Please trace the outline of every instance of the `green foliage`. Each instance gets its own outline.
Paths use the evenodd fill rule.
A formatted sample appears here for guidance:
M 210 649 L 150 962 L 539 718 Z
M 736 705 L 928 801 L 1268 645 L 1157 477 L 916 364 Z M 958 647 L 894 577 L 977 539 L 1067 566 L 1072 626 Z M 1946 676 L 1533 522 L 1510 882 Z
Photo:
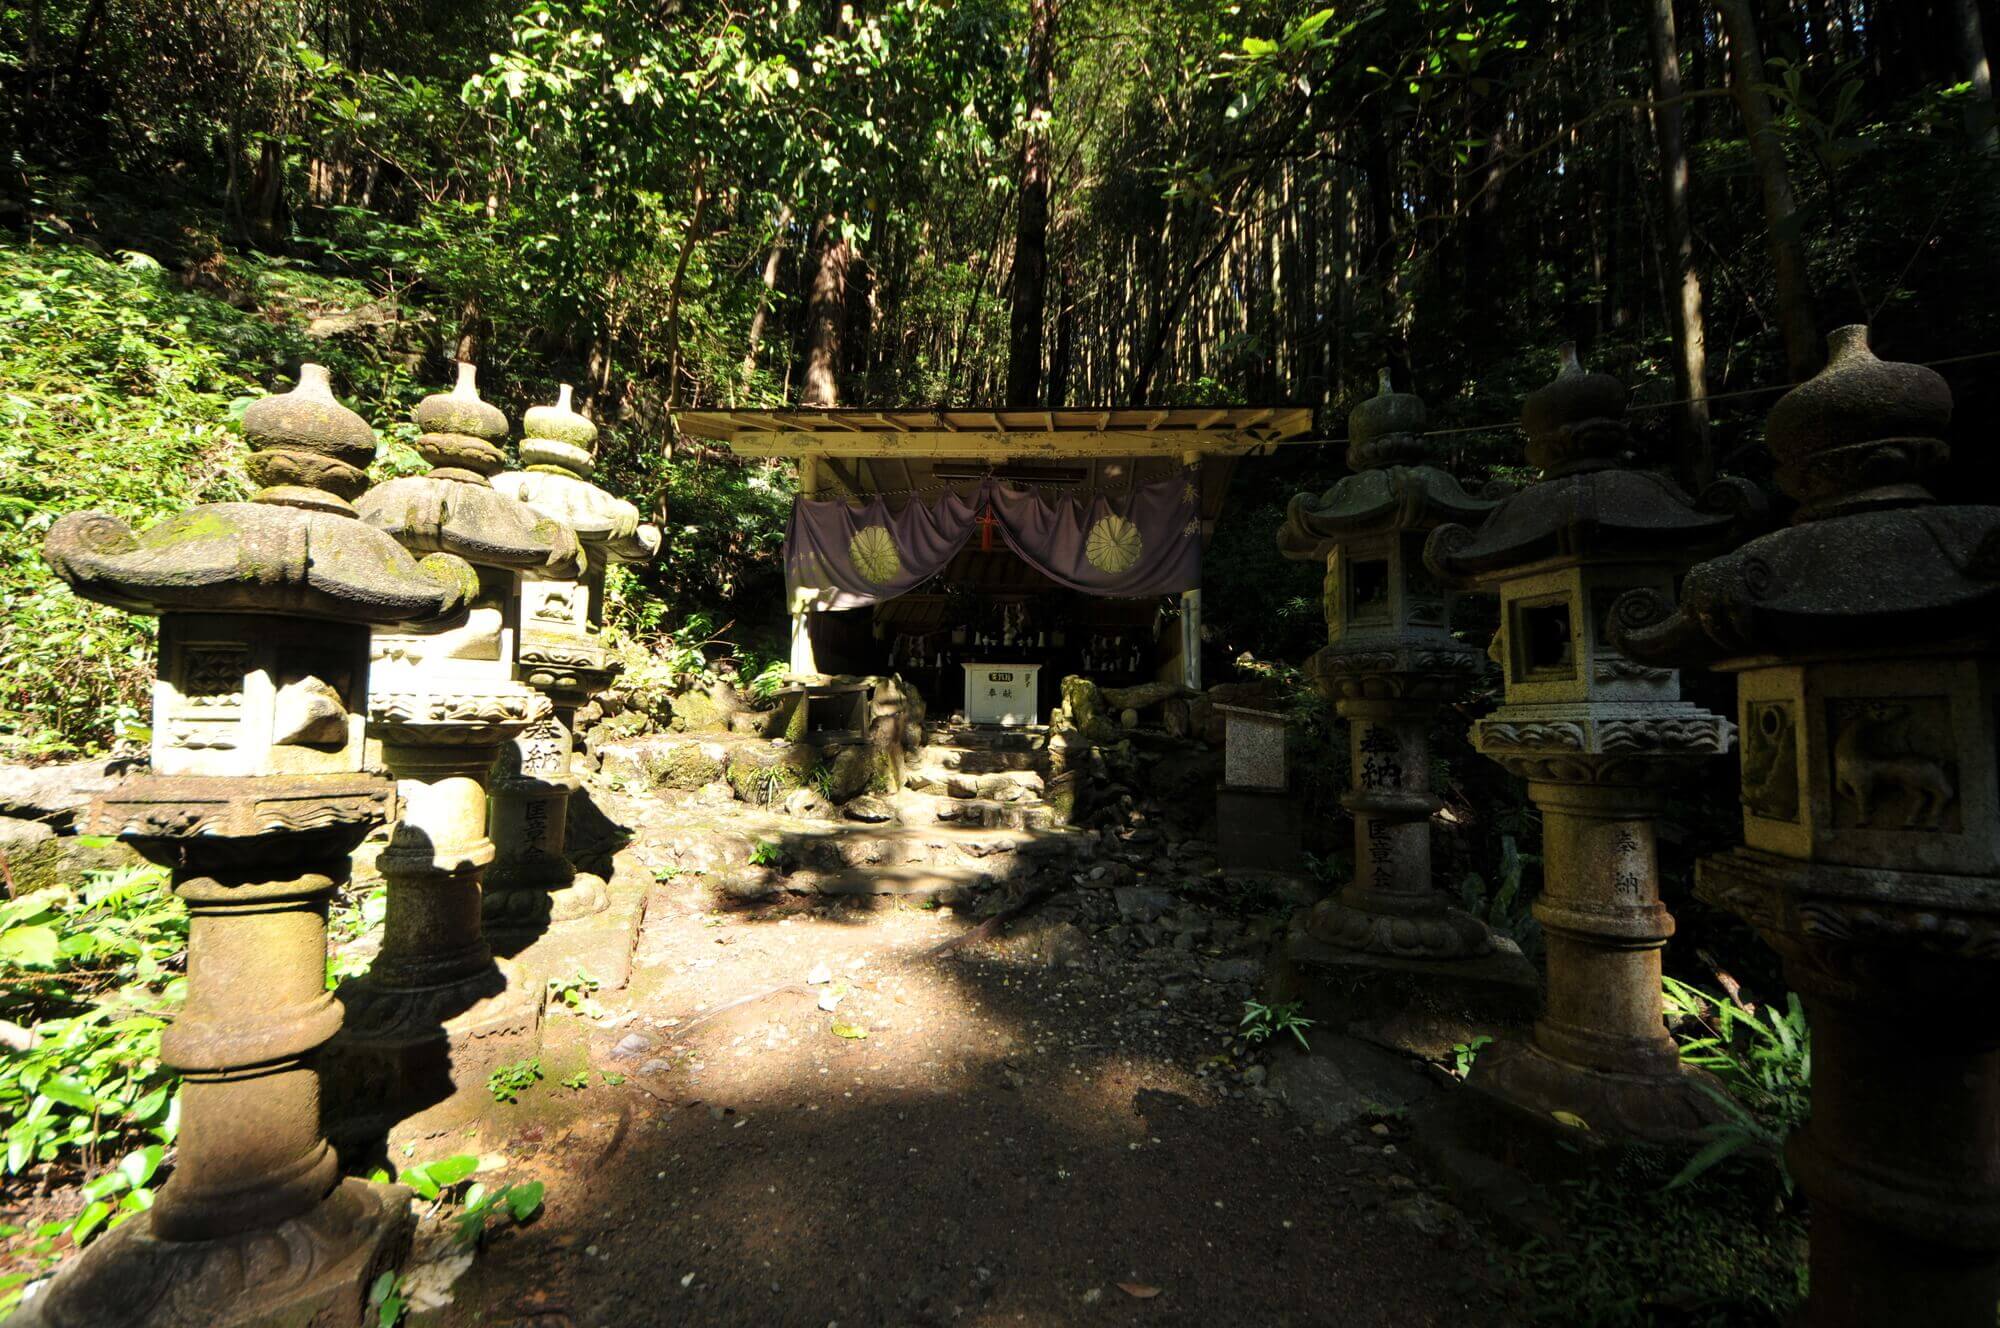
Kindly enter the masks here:
M 454 1155 L 403 1169 L 396 1175 L 397 1182 L 410 1188 L 419 1199 L 433 1202 L 474 1174 L 478 1168 L 478 1158 L 471 1155 Z
M 328 912 L 328 935 L 327 988 L 334 991 L 343 980 L 366 972 L 373 957 L 359 942 L 378 932 L 386 915 L 387 888 L 379 885 L 352 895 L 343 895 Z
M 754 866 L 780 867 L 784 858 L 783 847 L 775 842 L 759 838 L 755 843 L 749 858 L 750 864 Z
M 5 1128 L 5 1174 L 54 1185 L 80 1181 L 84 1206 L 74 1216 L 41 1224 L 28 1234 L 27 1251 L 42 1263 L 51 1263 L 64 1236 L 76 1248 L 152 1205 L 154 1181 L 178 1133 L 178 1077 L 160 1063 L 160 1035 L 185 994 L 186 909 L 167 891 L 165 871 L 150 867 L 91 875 L 81 887 L 54 887 L 0 902 L 0 1017 L 26 1045 L 0 1058 L 0 1126 Z M 14 1305 L 28 1276 L 0 1285 L 0 1314 Z
M 581 969 L 568 977 L 551 977 L 548 981 L 549 998 L 551 1002 L 575 1013 L 591 1017 L 600 1016 L 604 1011 L 594 998 L 594 993 L 601 988 L 601 982 Z
M 1239 1037 L 1249 1046 L 1262 1045 L 1281 1033 L 1289 1033 L 1303 1050 L 1310 1050 L 1304 1031 L 1316 1022 L 1302 1014 L 1303 1002 L 1292 1002 L 1269 1005 L 1255 1001 L 1244 1001 L 1244 1014 L 1239 1024 Z
M 774 659 L 753 675 L 747 685 L 751 696 L 758 701 L 767 701 L 773 698 L 781 688 L 789 669 L 787 661 Z
M 200 501 L 244 496 L 230 460 L 229 402 L 252 388 L 221 343 L 239 321 L 228 305 L 175 290 L 155 262 L 134 253 L 121 264 L 84 253 L 0 245 L 0 595 L 9 607 L 0 627 L 0 651 L 10 662 L 0 695 L 0 739 L 24 755 L 62 754 L 145 737 L 151 622 L 78 600 L 56 581 L 40 558 L 40 541 L 58 514 L 91 507 L 134 521 Z
M 6 1175 L 44 1167 L 56 1175 L 93 1172 L 109 1154 L 175 1138 L 177 1078 L 159 1063 L 159 1035 L 185 993 L 186 912 L 166 887 L 166 872 L 151 867 L 94 875 L 80 888 L 51 888 L 0 903 L 0 1016 L 32 1036 L 33 1044 L 0 1060 L 0 1120 L 6 1121 Z
M 1463 1043 L 1454 1044 L 1451 1053 L 1452 1059 L 1451 1072 L 1454 1077 L 1462 1081 L 1468 1077 L 1473 1064 L 1482 1048 L 1492 1043 L 1493 1037 L 1486 1035 L 1478 1035 Z
M 1553 1186 L 1554 1219 L 1564 1235 L 1555 1239 L 1536 1238 L 1500 1257 L 1504 1273 L 1516 1282 L 1512 1322 L 1648 1326 L 1669 1323 L 1697 1328 L 1780 1328 L 1804 1296 L 1806 1230 L 1801 1216 L 1774 1207 L 1768 1186 L 1729 1183 L 1717 1172 L 1676 1189 L 1667 1187 L 1678 1157 L 1636 1148 L 1611 1152 L 1593 1166 L 1590 1177 Z
M 413 389 L 408 371 L 392 356 L 307 339 L 302 327 L 334 290 L 358 305 L 366 292 L 295 272 L 279 261 L 243 259 L 226 270 L 263 305 L 261 317 L 184 286 L 147 255 L 127 252 L 118 262 L 72 247 L 0 244 L 0 595 L 8 606 L 0 627 L 0 654 L 9 664 L 0 682 L 0 754 L 44 758 L 142 744 L 148 737 L 153 621 L 83 601 L 54 578 L 39 551 L 48 527 L 64 512 L 101 509 L 138 526 L 200 502 L 246 498 L 236 420 L 249 400 L 267 390 L 288 390 L 298 363 L 309 356 L 330 363 L 340 385 L 366 389 L 353 404 L 378 425 L 402 415 Z
M 457 1203 L 458 1211 L 451 1215 L 454 1242 L 462 1249 L 478 1249 L 497 1219 L 523 1225 L 541 1211 L 545 1193 L 543 1182 L 516 1183 L 489 1192 L 481 1182 L 467 1183 L 480 1167 L 477 1157 L 460 1154 L 405 1168 L 396 1177 L 397 1182 L 407 1186 L 422 1200 L 443 1206 Z M 410 1307 L 407 1276 L 392 1270 L 381 1273 L 370 1286 L 368 1304 L 375 1312 L 375 1328 L 393 1328 L 403 1321 Z M 387 1180 L 386 1173 L 377 1172 L 376 1180 Z
M 489 1074 L 486 1087 L 496 1103 L 511 1104 L 544 1076 L 539 1058 L 527 1058 L 500 1066 Z
M 1727 1115 L 1704 1129 L 1706 1142 L 1669 1184 L 1676 1187 L 1688 1184 L 1726 1160 L 1745 1151 L 1764 1157 L 1778 1167 L 1787 1194 L 1793 1186 L 1782 1148 L 1785 1135 L 1804 1124 L 1810 1112 L 1811 1051 L 1809 1026 L 1796 994 L 1789 994 L 1785 1011 L 1768 1006 L 1760 1011 L 1742 1004 L 1732 995 L 1712 995 L 1670 977 L 1663 978 L 1665 1011 L 1676 1028 L 1683 1061 L 1713 1073 L 1728 1091 L 1705 1085 Z
M 1460 883 L 1461 903 L 1467 912 L 1487 923 L 1495 932 L 1514 941 L 1530 960 L 1539 956 L 1542 946 L 1540 925 L 1530 910 L 1532 900 L 1523 888 L 1524 869 L 1539 862 L 1539 855 L 1522 853 L 1513 834 L 1500 837 L 1501 856 L 1496 883 L 1489 896 L 1485 879 L 1477 872 L 1469 872 Z

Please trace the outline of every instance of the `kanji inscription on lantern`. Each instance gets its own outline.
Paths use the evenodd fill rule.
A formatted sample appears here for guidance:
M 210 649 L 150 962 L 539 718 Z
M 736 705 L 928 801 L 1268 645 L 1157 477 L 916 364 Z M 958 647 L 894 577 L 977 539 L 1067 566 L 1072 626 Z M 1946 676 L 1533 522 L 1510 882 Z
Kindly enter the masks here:
M 1395 858 L 1395 844 L 1390 823 L 1383 820 L 1370 819 L 1367 823 L 1366 834 L 1366 849 L 1369 861 L 1375 868 L 1385 868 L 1393 865 Z
M 1405 773 L 1400 744 L 1392 730 L 1380 725 L 1362 724 L 1358 746 L 1361 757 L 1360 780 L 1363 787 L 1371 790 L 1394 789 L 1401 787 Z
M 529 729 L 517 742 L 521 772 L 526 775 L 537 775 L 561 772 L 564 766 L 564 747 L 562 731 L 552 722 L 544 721 Z

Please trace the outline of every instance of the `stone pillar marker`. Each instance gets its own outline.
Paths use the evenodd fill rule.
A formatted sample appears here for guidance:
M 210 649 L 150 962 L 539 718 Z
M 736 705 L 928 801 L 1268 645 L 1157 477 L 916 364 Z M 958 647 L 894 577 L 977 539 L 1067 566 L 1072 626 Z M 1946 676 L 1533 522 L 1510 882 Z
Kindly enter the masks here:
M 163 1059 L 184 1074 L 178 1164 L 153 1208 L 89 1246 L 12 1321 L 35 1328 L 266 1326 L 360 1322 L 370 1282 L 402 1257 L 411 1235 L 406 1193 L 340 1176 L 322 1127 L 316 1053 L 340 1025 L 343 1007 L 324 990 L 327 900 L 347 875 L 347 855 L 389 811 L 392 785 L 363 769 L 370 624 L 434 619 L 462 609 L 470 570 L 454 558 L 417 559 L 356 517 L 348 499 L 361 491 L 376 439 L 367 424 L 335 401 L 324 368 L 305 364 L 296 391 L 254 403 L 243 417 L 253 479 L 264 486 L 251 502 L 206 504 L 137 533 L 104 513 L 65 515 L 49 531 L 44 552 L 57 573 L 83 596 L 161 619 L 151 771 L 122 784 L 93 808 L 93 829 L 122 836 L 171 872 L 190 914 L 187 1003 L 163 1038 Z
M 1473 729 L 1474 747 L 1526 781 L 1543 819 L 1544 887 L 1532 910 L 1544 929 L 1547 958 L 1546 1004 L 1530 1038 L 1499 1040 L 1476 1060 L 1470 1084 L 1545 1121 L 1557 1111 L 1580 1117 L 1598 1136 L 1655 1141 L 1686 1140 L 1720 1112 L 1700 1074 L 1683 1065 L 1662 1017 L 1660 954 L 1674 927 L 1659 897 L 1655 833 L 1667 786 L 1731 746 L 1732 724 L 1681 699 L 1677 673 L 1623 656 L 1606 635 L 1606 618 L 1616 596 L 1633 589 L 1670 590 L 1676 571 L 1707 551 L 1726 546 L 1760 500 L 1748 485 L 1724 480 L 1694 503 L 1667 478 L 1627 467 L 1626 389 L 1614 377 L 1584 371 L 1567 345 L 1558 377 L 1523 402 L 1527 459 L 1544 477 L 1498 505 L 1479 527 L 1441 525 L 1425 544 L 1426 563 L 1447 582 L 1498 590 L 1502 622 L 1491 651 L 1504 670 L 1505 703 Z
M 661 537 L 657 527 L 641 522 L 636 508 L 592 483 L 597 428 L 571 407 L 572 387 L 563 384 L 556 405 L 532 407 L 525 413 L 520 451 L 524 469 L 495 476 L 496 490 L 576 532 L 585 562 L 575 577 L 523 582 L 521 588 L 518 675 L 550 700 L 554 713 L 518 737 L 503 757 L 494 788 L 493 829 L 499 855 L 487 881 L 486 923 L 497 944 L 534 970 L 552 977 L 580 963 L 608 987 L 622 987 L 630 968 L 629 934 L 637 925 L 644 895 L 628 902 L 615 926 L 562 926 L 602 916 L 613 902 L 604 879 L 577 870 L 565 855 L 567 809 L 580 782 L 572 769 L 575 711 L 614 679 L 621 668 L 602 639 L 606 571 L 612 563 L 647 561 L 657 555 Z
M 1857 325 L 1832 333 L 1828 367 L 1775 404 L 1765 432 L 1782 488 L 1802 504 L 1793 524 L 1689 571 L 1676 606 L 1669 587 L 1625 596 L 1613 609 L 1621 648 L 1638 660 L 1708 665 L 1738 678 L 1744 844 L 1698 864 L 1696 893 L 1742 916 L 1778 954 L 1811 1022 L 1813 1064 L 1811 1120 L 1787 1142 L 1788 1164 L 1811 1202 L 1810 1292 L 1802 1323 L 1818 1328 L 1922 1322 L 1931 1328 L 1987 1328 L 2000 1298 L 2000 996 L 2000 631 L 2000 506 L 1942 506 L 1930 489 L 1949 459 L 1950 390 L 1931 369 L 1876 359 Z
M 485 1079 L 495 1067 L 536 1054 L 544 995 L 541 980 L 497 963 L 482 930 L 481 878 L 496 851 L 487 834 L 487 780 L 503 744 L 549 718 L 548 701 L 512 678 L 518 579 L 523 574 L 566 578 L 581 569 L 577 543 L 570 531 L 497 492 L 487 478 L 505 463 L 496 443 L 507 431 L 505 416 L 477 396 L 472 364 L 461 364 L 456 389 L 428 397 L 416 407 L 419 453 L 436 469 L 376 485 L 357 500 L 361 517 L 409 550 L 454 552 L 471 564 L 476 580 L 465 617 L 442 631 L 380 630 L 375 634 L 368 704 L 368 735 L 396 780 L 401 811 L 377 864 L 388 886 L 383 945 L 369 971 L 341 986 L 350 1017 L 333 1049 L 349 1131 L 342 1145 L 366 1152 L 394 1130 L 399 1138 L 434 1133 L 461 1124 L 486 1101 Z

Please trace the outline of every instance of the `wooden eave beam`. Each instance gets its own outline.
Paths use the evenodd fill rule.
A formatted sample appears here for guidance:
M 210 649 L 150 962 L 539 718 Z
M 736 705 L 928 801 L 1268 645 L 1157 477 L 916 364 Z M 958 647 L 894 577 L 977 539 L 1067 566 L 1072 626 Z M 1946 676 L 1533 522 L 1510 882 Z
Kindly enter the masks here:
M 1117 457 L 1179 456 L 1187 451 L 1224 455 L 1244 455 L 1263 445 L 1260 439 L 1236 433 L 1206 433 L 1190 430 L 1160 429 L 1103 434 L 1076 430 L 968 431 L 912 431 L 896 434 L 869 432 L 831 433 L 807 432 L 774 432 L 735 436 L 727 441 L 734 452 L 746 456 L 895 457 L 986 458 L 999 459 L 1028 456 Z

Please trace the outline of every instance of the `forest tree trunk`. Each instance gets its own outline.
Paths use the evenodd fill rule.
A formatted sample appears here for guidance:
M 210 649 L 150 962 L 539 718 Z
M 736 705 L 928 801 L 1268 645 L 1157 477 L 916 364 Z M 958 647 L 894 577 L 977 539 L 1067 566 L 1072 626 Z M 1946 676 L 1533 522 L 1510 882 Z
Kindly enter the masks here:
M 1977 150 L 1989 156 L 2000 155 L 2000 131 L 1996 131 L 1996 111 L 1991 74 L 1978 0 L 1954 0 L 1964 72 L 1971 89 L 1964 112 L 1968 134 Z
M 697 162 L 694 174 L 692 208 L 670 282 L 666 314 L 668 382 L 666 404 L 670 410 L 678 404 L 681 360 L 680 309 L 687 268 L 692 252 L 700 240 L 707 199 L 705 187 L 706 160 Z
M 1048 197 L 1054 0 L 1030 0 L 1026 82 L 1026 118 L 1022 129 L 1021 170 L 1011 297 L 1006 405 L 1028 408 L 1042 404 L 1042 339 L 1047 278 Z
M 1678 45 L 1672 0 L 1650 0 L 1649 29 L 1656 106 L 1653 116 L 1664 202 L 1665 255 L 1668 293 L 1665 312 L 1673 342 L 1672 367 L 1677 398 L 1684 404 L 1674 413 L 1676 452 L 1682 471 L 1699 491 L 1714 478 L 1714 462 L 1709 432 L 1703 292 L 1695 261 L 1689 202 L 1690 174 L 1684 139 Z
M 786 232 L 792 216 L 790 205 L 783 205 L 774 219 L 773 240 L 761 269 L 761 283 L 748 333 L 746 354 L 742 366 L 742 376 L 746 385 L 752 379 L 780 268 Z
M 810 290 L 808 304 L 809 333 L 804 382 L 800 398 L 801 406 L 832 407 L 839 405 L 839 377 L 847 311 L 846 277 L 854 252 L 837 216 L 829 215 L 821 220 L 818 260 Z
M 1784 147 L 1774 124 L 1770 101 L 1764 90 L 1764 77 L 1754 16 L 1748 0 L 1716 0 L 1728 39 L 1731 90 L 1746 130 L 1752 163 L 1759 181 L 1774 272 L 1780 329 L 1790 377 L 1801 382 L 1817 371 L 1823 359 L 1818 337 L 1813 297 Z

